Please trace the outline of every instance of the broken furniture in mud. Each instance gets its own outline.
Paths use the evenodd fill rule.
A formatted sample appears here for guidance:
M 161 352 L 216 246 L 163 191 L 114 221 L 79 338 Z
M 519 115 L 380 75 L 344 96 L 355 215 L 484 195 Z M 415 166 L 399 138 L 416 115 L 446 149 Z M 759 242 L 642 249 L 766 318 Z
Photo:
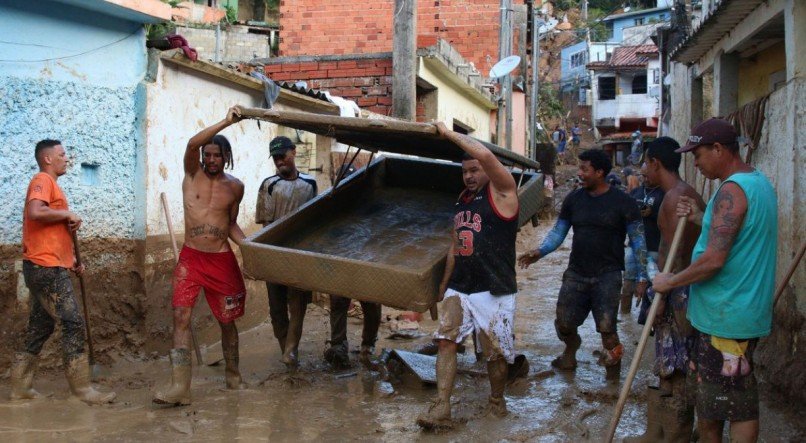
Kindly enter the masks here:
M 366 167 L 345 178 L 339 175 L 334 186 L 289 214 L 247 238 L 241 248 L 245 270 L 256 278 L 303 289 L 350 297 L 358 300 L 378 303 L 399 309 L 425 312 L 435 305 L 450 243 L 455 199 L 463 188 L 460 160 L 464 151 L 450 142 L 438 137 L 435 126 L 430 124 L 329 116 L 299 112 L 288 112 L 258 109 L 242 109 L 242 116 L 331 137 L 342 143 L 375 153 L 379 151 L 430 157 L 439 160 L 428 160 L 412 157 L 383 156 L 375 159 Z M 483 142 L 505 165 L 524 169 L 511 171 L 519 187 L 520 209 L 519 222 L 522 226 L 539 211 L 543 203 L 543 178 L 538 163 L 489 143 Z

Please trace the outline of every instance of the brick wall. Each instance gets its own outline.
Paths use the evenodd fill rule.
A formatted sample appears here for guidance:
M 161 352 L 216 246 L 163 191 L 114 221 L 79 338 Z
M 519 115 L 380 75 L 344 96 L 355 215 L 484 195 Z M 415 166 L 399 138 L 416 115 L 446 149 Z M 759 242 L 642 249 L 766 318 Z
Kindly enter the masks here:
M 380 54 L 376 57 L 366 58 L 356 58 L 342 57 L 338 59 L 330 57 L 320 61 L 301 61 L 297 58 L 282 57 L 267 60 L 264 69 L 267 76 L 276 81 L 290 81 L 305 80 L 310 88 L 327 90 L 336 96 L 355 101 L 361 108 L 384 115 L 389 115 L 391 108 L 392 61 L 391 54 Z
M 247 33 L 245 27 L 234 26 L 227 30 L 221 30 L 221 62 L 242 62 L 249 61 L 255 58 L 262 58 L 271 57 L 268 35 Z M 177 27 L 177 33 L 185 37 L 191 46 L 197 50 L 200 58 L 206 60 L 215 60 L 215 29 L 209 29 Z
M 340 54 L 362 54 L 392 51 L 392 17 L 394 0 L 338 0 L 280 0 L 280 56 Z M 486 73 L 498 58 L 499 0 L 421 0 L 418 4 L 418 36 L 440 37 L 453 46 L 480 71 Z M 523 4 L 521 0 L 515 0 L 514 4 Z

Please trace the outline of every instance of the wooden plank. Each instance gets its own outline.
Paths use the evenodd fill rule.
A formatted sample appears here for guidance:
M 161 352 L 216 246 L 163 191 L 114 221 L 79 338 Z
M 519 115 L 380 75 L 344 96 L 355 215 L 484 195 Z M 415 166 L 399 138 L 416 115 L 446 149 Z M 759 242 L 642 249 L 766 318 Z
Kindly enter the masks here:
M 385 151 L 455 161 L 459 161 L 464 152 L 450 141 L 438 137 L 435 125 L 427 123 L 418 123 L 395 120 L 382 120 L 344 117 L 309 113 L 305 112 L 269 110 L 258 108 L 244 108 L 241 113 L 244 117 L 263 120 L 276 124 L 294 128 L 334 138 L 342 143 L 373 151 Z M 494 153 L 505 165 L 517 165 L 524 169 L 540 170 L 540 163 L 487 142 L 479 141 Z

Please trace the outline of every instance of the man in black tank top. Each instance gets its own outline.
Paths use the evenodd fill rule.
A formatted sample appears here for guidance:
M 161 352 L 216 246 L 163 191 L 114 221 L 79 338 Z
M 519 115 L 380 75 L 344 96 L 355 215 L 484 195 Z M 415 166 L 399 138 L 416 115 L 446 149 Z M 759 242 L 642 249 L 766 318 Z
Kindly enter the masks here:
M 491 390 L 488 411 L 499 418 L 507 414 L 504 396 L 508 362 L 512 364 L 514 357 L 514 339 L 513 330 L 516 288 L 515 273 L 515 245 L 519 208 L 516 184 L 511 174 L 485 146 L 473 139 L 449 130 L 441 122 L 436 125 L 440 135 L 459 146 L 467 154 L 462 163 L 463 181 L 466 187 L 456 203 L 454 240 L 448 254 L 444 277 L 440 287 L 440 295 L 444 298 L 439 328 L 434 337 L 438 344 L 437 371 L 438 398 L 417 420 L 418 425 L 427 429 L 452 428 L 450 401 L 457 365 L 456 346 L 476 329 L 479 343 L 486 358 Z

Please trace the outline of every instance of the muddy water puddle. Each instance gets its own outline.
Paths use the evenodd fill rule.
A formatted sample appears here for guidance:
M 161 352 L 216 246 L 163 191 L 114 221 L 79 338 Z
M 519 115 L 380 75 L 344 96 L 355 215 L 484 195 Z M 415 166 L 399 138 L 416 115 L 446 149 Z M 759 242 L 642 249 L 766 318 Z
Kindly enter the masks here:
M 286 247 L 365 261 L 416 268 L 426 267 L 447 250 L 450 240 L 450 229 L 452 225 L 452 203 L 455 197 L 444 193 L 405 188 L 378 188 L 367 194 L 362 203 L 340 213 L 333 214 L 331 219 L 318 222 L 315 227 L 304 229 L 282 244 Z
M 393 394 L 379 388 L 380 375 L 356 368 L 338 373 L 331 372 L 321 360 L 329 330 L 328 314 L 316 305 L 309 308 L 300 353 L 302 383 L 289 384 L 279 360 L 280 353 L 268 322 L 241 334 L 241 371 L 251 388 L 243 391 L 223 391 L 223 366 L 194 366 L 193 403 L 189 407 L 161 409 L 152 406 L 150 400 L 157 385 L 169 380 L 167 358 L 147 361 L 118 360 L 101 385 L 118 391 L 118 402 L 108 407 L 91 407 L 67 398 L 67 385 L 62 373 L 50 372 L 38 375 L 34 385 L 40 392 L 54 394 L 51 399 L 17 403 L 7 402 L 7 379 L 0 386 L 0 441 L 202 441 L 332 441 L 447 442 L 470 441 L 555 442 L 600 441 L 607 428 L 620 385 L 605 380 L 604 370 L 596 364 L 592 352 L 602 346 L 590 317 L 579 330 L 584 342 L 578 354 L 579 368 L 573 373 L 554 372 L 549 362 L 563 350 L 553 328 L 556 298 L 568 254 L 569 238 L 561 250 L 518 274 L 519 292 L 515 326 L 516 348 L 528 357 L 531 367 L 529 377 L 507 387 L 508 417 L 500 420 L 482 416 L 490 389 L 486 377 L 458 374 L 453 400 L 453 415 L 464 423 L 451 432 L 439 434 L 421 432 L 414 422 L 418 414 L 427 407 L 437 390 L 406 376 L 392 382 Z M 617 440 L 644 431 L 644 390 L 654 380 L 649 371 L 649 355 L 645 357 L 617 433 Z M 798 441 L 803 435 L 793 418 L 762 403 L 762 441 Z M 619 332 L 626 349 L 621 377 L 623 381 L 640 331 L 633 312 L 619 323 Z M 388 340 L 392 332 L 386 323 L 381 328 L 378 348 L 414 350 L 428 339 Z M 524 228 L 520 250 L 537 242 L 549 226 L 542 226 L 535 232 Z M 350 318 L 348 335 L 353 351 L 360 342 L 360 320 Z M 430 332 L 437 328 L 437 322 L 421 321 L 421 331 Z M 221 351 L 210 348 L 206 357 L 217 355 Z M 473 362 L 472 353 L 464 357 Z

